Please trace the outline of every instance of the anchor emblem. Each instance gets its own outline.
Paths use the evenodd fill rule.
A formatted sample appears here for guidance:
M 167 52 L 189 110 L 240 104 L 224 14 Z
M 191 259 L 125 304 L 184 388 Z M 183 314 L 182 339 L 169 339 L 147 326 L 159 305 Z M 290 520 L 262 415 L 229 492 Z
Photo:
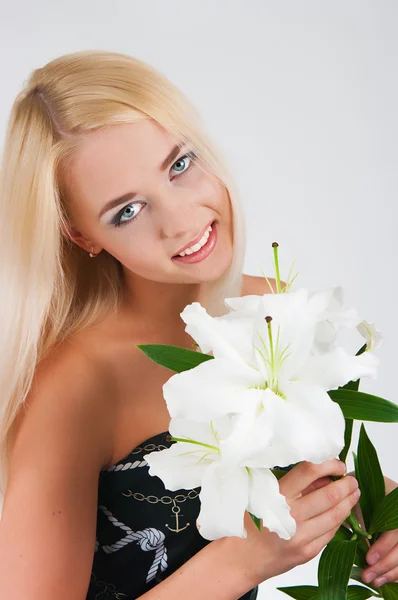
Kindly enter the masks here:
M 172 509 L 171 509 L 175 517 L 176 521 L 176 529 L 171 528 L 168 524 L 165 525 L 170 531 L 178 533 L 184 530 L 191 525 L 190 524 L 189 521 L 184 527 L 180 528 L 179 525 L 179 521 L 180 507 L 176 505 L 176 503 L 174 499 L 173 500 L 173 505 Z

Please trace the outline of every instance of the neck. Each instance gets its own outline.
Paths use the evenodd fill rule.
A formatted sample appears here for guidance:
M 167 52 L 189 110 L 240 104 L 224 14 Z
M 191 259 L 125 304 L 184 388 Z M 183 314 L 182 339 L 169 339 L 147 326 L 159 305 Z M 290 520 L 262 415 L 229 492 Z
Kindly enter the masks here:
M 125 284 L 123 300 L 123 308 L 136 319 L 138 319 L 143 327 L 156 328 L 159 332 L 171 329 L 176 331 L 185 329 L 185 325 L 181 318 L 180 314 L 187 305 L 193 302 L 203 302 L 205 284 L 180 284 L 160 283 L 144 279 L 136 275 L 132 277 L 125 273 Z

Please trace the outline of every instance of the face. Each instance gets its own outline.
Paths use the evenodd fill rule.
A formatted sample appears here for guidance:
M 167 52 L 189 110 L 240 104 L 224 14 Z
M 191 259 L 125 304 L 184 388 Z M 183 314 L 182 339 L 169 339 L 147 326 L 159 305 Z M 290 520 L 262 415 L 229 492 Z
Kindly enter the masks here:
M 191 158 L 191 148 L 185 147 L 175 150 L 175 140 L 154 120 L 146 120 L 139 123 L 114 125 L 87 134 L 75 154 L 64 182 L 68 199 L 68 210 L 72 221 L 74 241 L 88 251 L 94 246 L 94 253 L 105 250 L 116 258 L 131 273 L 152 281 L 172 283 L 197 283 L 215 280 L 225 272 L 232 260 L 231 208 L 226 188 L 215 176 L 207 172 Z M 185 249 L 185 256 L 178 256 Z

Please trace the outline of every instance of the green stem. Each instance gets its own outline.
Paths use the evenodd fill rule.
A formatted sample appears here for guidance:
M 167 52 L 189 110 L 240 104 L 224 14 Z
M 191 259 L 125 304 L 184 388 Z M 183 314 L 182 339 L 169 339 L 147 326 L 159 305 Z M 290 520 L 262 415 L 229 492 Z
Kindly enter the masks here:
M 189 443 L 201 446 L 213 450 L 214 452 L 219 454 L 220 452 L 219 448 L 215 446 L 211 445 L 201 442 L 188 438 L 179 438 L 171 436 L 171 441 L 175 441 L 180 442 Z
M 362 529 L 360 524 L 352 511 L 349 516 L 344 523 L 348 524 L 352 528 L 353 532 L 364 538 L 372 539 L 372 535 L 367 532 L 367 531 Z M 333 482 L 341 479 L 345 476 L 332 476 L 330 478 Z
M 371 537 L 373 536 L 366 531 L 361 528 L 361 526 L 352 511 L 351 512 L 351 513 L 347 519 L 346 522 L 352 529 L 354 533 L 360 536 L 369 539 L 373 538 Z
M 282 292 L 281 285 L 279 268 L 278 255 L 278 243 L 273 241 L 272 245 L 274 253 L 275 274 L 275 276 L 278 294 Z

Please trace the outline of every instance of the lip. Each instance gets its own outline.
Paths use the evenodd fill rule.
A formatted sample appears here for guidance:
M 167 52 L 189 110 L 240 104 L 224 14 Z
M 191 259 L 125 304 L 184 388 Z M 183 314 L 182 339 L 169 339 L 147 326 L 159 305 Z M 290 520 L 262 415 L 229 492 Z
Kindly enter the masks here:
M 188 248 L 194 245 L 199 242 L 202 238 L 205 232 L 208 228 L 214 222 L 214 218 L 213 220 L 209 222 L 197 237 L 186 245 L 180 249 L 174 254 L 172 258 L 178 257 L 177 256 Z
M 212 229 L 206 242 L 204 246 L 197 251 L 192 254 L 183 256 L 175 256 L 171 259 L 176 263 L 189 265 L 201 262 L 211 255 L 215 248 L 217 243 L 217 222 L 213 220 L 212 225 Z

